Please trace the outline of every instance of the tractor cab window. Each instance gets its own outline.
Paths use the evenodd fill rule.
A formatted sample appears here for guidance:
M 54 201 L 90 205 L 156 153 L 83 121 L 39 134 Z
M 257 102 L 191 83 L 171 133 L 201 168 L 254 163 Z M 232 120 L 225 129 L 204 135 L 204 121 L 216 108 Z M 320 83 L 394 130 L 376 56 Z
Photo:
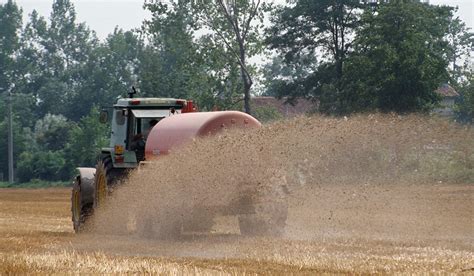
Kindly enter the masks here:
M 155 125 L 162 119 L 169 116 L 169 110 L 165 109 L 166 110 L 158 109 L 147 110 L 141 109 L 132 110 L 133 118 L 134 118 L 133 122 L 133 126 L 131 129 L 134 135 L 142 134 L 144 139 L 146 139 L 151 128 Z
M 122 109 L 118 109 L 116 110 L 115 111 L 115 120 L 117 125 L 123 125 L 125 123 L 126 119 L 126 117 L 124 115 L 124 110 Z
M 138 161 L 144 160 L 145 143 L 151 130 L 158 122 L 169 114 L 169 110 L 160 110 L 156 109 L 154 110 L 132 109 L 132 115 L 129 122 L 129 150 L 135 151 Z
M 159 118 L 137 118 L 136 125 L 136 132 L 134 133 L 138 134 L 140 133 L 142 134 L 144 139 L 146 140 L 150 131 L 163 117 Z

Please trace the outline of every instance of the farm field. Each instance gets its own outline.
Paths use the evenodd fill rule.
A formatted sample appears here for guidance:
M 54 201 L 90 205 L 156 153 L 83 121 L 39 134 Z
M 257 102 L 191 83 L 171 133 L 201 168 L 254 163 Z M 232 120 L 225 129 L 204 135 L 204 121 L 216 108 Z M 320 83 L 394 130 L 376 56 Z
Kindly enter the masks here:
M 361 1 L 279 0 L 211 1 L 149 1 L 0 0 L 0 115 L 0 250 L 0 275 L 321 275 L 432 275 L 474 275 L 474 33 L 473 0 Z
M 422 185 L 399 188 L 385 187 L 391 193 L 379 194 L 378 198 L 386 202 L 369 210 L 359 199 L 345 204 L 345 208 L 335 210 L 323 201 L 316 199 L 328 197 L 323 193 L 303 193 L 319 197 L 308 198 L 302 203 L 296 195 L 291 202 L 286 236 L 280 239 L 261 238 L 257 239 L 240 237 L 233 218 L 216 218 L 216 233 L 184 236 L 180 241 L 161 241 L 139 237 L 98 234 L 93 233 L 76 235 L 72 231 L 69 208 L 70 190 L 66 188 L 42 189 L 0 189 L 0 274 L 13 273 L 62 273 L 66 272 L 93 273 L 138 273 L 143 272 L 173 274 L 264 274 L 363 273 L 412 272 L 474 272 L 473 206 L 474 186 L 439 184 L 433 185 Z M 336 187 L 331 193 L 339 194 Z M 364 217 L 363 211 L 371 216 Z

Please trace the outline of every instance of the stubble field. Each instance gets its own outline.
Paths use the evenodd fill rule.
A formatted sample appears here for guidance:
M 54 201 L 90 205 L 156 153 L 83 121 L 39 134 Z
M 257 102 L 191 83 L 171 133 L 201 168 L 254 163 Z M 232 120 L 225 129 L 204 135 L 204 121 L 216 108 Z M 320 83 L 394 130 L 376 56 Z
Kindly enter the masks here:
M 69 189 L 12 190 L 0 190 L 0 274 L 13 273 L 61 273 L 65 272 L 94 273 L 134 273 L 197 274 L 276 274 L 299 273 L 303 274 L 324 273 L 462 272 L 473 273 L 474 266 L 472 206 L 474 191 L 473 186 L 437 185 L 420 187 L 400 195 L 404 197 L 411 193 L 423 194 L 422 204 L 429 202 L 437 206 L 432 210 L 407 211 L 415 206 L 405 205 L 400 208 L 386 207 L 375 211 L 371 221 L 359 221 L 353 217 L 355 211 L 341 210 L 337 217 L 343 217 L 343 222 L 332 223 L 330 218 L 313 217 L 311 223 L 303 222 L 298 215 L 302 208 L 325 208 L 324 204 L 314 203 L 295 207 L 291 210 L 288 225 L 291 236 L 277 240 L 268 238 L 244 238 L 232 232 L 233 222 L 223 219 L 216 224 L 227 230 L 226 234 L 211 234 L 185 237 L 179 241 L 160 241 L 128 236 L 88 234 L 75 235 L 71 228 L 69 208 Z M 350 232 L 334 232 L 334 224 L 347 224 Z M 405 224 L 418 221 L 420 225 L 410 228 L 417 233 L 409 233 Z M 290 225 L 302 225 L 313 228 L 315 232 L 294 228 Z M 387 225 L 398 226 L 399 229 L 385 229 Z M 392 236 L 393 232 L 400 233 L 398 237 Z M 409 203 L 413 198 L 403 199 Z M 429 216 L 429 222 L 423 221 Z
M 235 135 L 230 133 L 211 139 L 197 141 L 173 155 L 157 162 L 148 170 L 131 175 L 129 181 L 115 191 L 107 206 L 95 215 L 90 232 L 73 234 L 70 218 L 70 189 L 0 189 L 0 274 L 15 273 L 148 273 L 177 274 L 300 274 L 339 273 L 359 274 L 376 273 L 474 273 L 474 189 L 473 180 L 474 141 L 473 130 L 426 118 L 376 115 L 342 119 L 320 118 L 303 118 L 271 125 L 253 133 Z M 236 216 L 217 216 L 209 233 L 186 233 L 176 240 L 169 240 L 135 234 L 120 234 L 118 222 L 132 208 L 136 208 L 136 215 L 155 214 L 152 218 L 163 223 L 167 222 L 162 210 L 178 215 L 187 212 L 199 204 L 219 202 L 244 180 L 271 187 L 275 179 L 267 176 L 277 171 L 288 187 L 287 203 L 290 208 L 283 237 L 246 237 L 241 235 Z

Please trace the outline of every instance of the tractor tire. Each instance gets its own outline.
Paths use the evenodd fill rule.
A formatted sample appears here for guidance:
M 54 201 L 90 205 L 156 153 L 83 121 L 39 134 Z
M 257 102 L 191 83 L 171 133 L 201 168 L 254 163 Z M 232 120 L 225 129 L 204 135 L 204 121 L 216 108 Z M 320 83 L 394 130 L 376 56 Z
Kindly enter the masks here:
M 77 177 L 74 181 L 73 186 L 71 198 L 71 207 L 73 227 L 75 232 L 78 233 L 82 231 L 87 218 L 92 214 L 93 209 L 91 204 L 86 204 L 83 202 L 82 195 L 81 187 L 79 183 L 81 177 Z
M 94 208 L 97 208 L 101 206 L 105 203 L 106 199 L 110 194 L 113 187 L 124 177 L 125 173 L 125 169 L 119 169 L 113 168 L 112 160 L 110 155 L 104 155 L 101 159 L 97 164 L 96 168 L 96 172 L 94 182 L 94 188 L 95 193 L 94 198 Z
M 255 214 L 244 214 L 239 216 L 238 219 L 241 235 L 254 237 L 257 236 L 266 236 L 277 237 L 281 236 L 285 233 L 285 229 L 288 212 L 288 207 L 287 203 L 283 201 L 273 202 L 262 203 L 255 205 Z

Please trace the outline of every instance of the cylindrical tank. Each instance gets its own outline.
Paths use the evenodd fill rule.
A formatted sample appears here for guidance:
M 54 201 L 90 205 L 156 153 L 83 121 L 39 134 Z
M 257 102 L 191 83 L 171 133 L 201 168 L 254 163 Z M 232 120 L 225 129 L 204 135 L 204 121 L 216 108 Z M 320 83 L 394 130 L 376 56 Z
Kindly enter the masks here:
M 148 136 L 145 148 L 145 159 L 150 160 L 160 155 L 168 154 L 170 149 L 181 145 L 191 140 L 196 137 L 201 137 L 214 134 L 226 128 L 257 128 L 261 126 L 260 122 L 251 116 L 245 113 L 236 111 L 220 111 L 216 112 L 199 112 L 174 115 L 163 119 L 153 127 Z

